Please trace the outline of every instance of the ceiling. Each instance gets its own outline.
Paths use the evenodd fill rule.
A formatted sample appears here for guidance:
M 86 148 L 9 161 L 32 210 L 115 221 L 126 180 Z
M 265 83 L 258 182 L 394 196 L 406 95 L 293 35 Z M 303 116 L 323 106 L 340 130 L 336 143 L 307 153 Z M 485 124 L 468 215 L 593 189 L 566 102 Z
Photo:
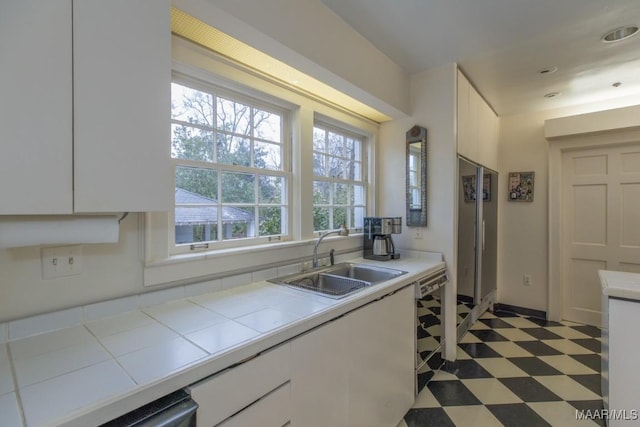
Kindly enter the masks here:
M 600 38 L 610 30 L 629 25 L 640 26 L 640 0 L 320 0 L 392 60 L 412 74 L 454 61 L 496 112 L 501 116 L 609 100 L 619 100 L 627 105 L 640 103 L 640 33 L 616 43 L 603 43 Z M 544 73 L 539 71 L 557 66 L 557 71 Z M 560 91 L 558 96 L 547 98 L 543 95 Z

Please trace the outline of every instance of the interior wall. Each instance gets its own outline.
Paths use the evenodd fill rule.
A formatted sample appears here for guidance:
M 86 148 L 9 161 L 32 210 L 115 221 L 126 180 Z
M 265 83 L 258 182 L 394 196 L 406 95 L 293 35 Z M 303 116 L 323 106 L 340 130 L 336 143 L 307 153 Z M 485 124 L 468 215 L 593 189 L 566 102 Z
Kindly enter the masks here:
M 500 117 L 499 167 L 500 171 L 499 185 L 501 190 L 499 210 L 499 243 L 498 302 L 547 312 L 548 308 L 549 265 L 549 182 L 549 143 L 546 139 L 544 124 L 545 120 L 611 109 L 613 103 L 607 102 L 578 106 L 510 116 Z M 534 198 L 533 202 L 511 202 L 507 200 L 508 172 L 535 171 Z M 532 283 L 528 286 L 523 285 L 523 277 L 526 273 L 532 276 Z
M 377 192 L 378 204 L 377 214 L 384 216 L 401 216 L 406 219 L 405 171 L 406 161 L 406 149 L 405 134 L 414 124 L 427 128 L 427 227 L 409 227 L 403 224 L 402 234 L 393 237 L 397 247 L 415 250 L 443 252 L 446 262 L 451 262 L 454 258 L 454 247 L 453 243 L 455 195 L 457 167 L 456 148 L 454 131 L 455 123 L 455 64 L 449 64 L 414 76 L 411 81 L 411 101 L 413 114 L 409 117 L 384 123 L 380 126 L 379 137 Z
M 404 116 L 409 110 L 409 75 L 399 66 L 393 62 L 319 0 L 173 0 L 173 5 L 237 39 L 365 103 L 394 118 Z
M 85 304 L 143 292 L 142 270 L 143 266 L 143 235 L 142 214 L 131 214 L 121 222 L 119 243 L 82 245 L 82 271 L 80 275 L 43 280 L 41 269 L 41 248 L 37 246 L 0 250 L 0 322 Z
M 406 149 L 405 132 L 416 124 L 427 128 L 427 227 L 409 227 L 403 224 L 402 234 L 393 236 L 396 247 L 416 250 L 441 252 L 449 267 L 455 264 L 455 241 L 457 234 L 455 227 L 456 204 L 457 162 L 455 133 L 456 65 L 452 63 L 413 76 L 411 80 L 411 116 L 382 124 L 379 133 L 380 142 L 377 161 L 378 177 L 377 181 L 378 215 L 406 217 L 405 173 L 406 161 Z M 445 331 L 444 359 L 454 361 L 456 356 L 455 333 L 456 270 L 449 268 L 450 284 L 444 288 L 443 307 Z
M 544 136 L 544 120 L 550 118 L 549 113 L 535 113 L 500 118 L 499 163 L 500 167 L 499 186 L 501 193 L 499 211 L 500 230 L 499 235 L 500 242 L 499 247 L 500 270 L 498 276 L 498 302 L 538 310 L 546 311 L 548 278 L 548 187 L 547 183 L 549 154 L 547 141 Z M 508 172 L 534 171 L 534 202 L 507 202 Z M 523 277 L 526 273 L 532 276 L 531 286 L 523 286 Z

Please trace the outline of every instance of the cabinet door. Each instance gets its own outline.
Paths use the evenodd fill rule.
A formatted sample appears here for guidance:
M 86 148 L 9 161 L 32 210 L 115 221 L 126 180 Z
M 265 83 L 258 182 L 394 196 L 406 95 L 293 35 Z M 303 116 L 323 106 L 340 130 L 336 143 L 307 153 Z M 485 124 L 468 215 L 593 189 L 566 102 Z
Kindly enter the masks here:
M 484 100 L 480 99 L 479 106 L 479 163 L 494 170 L 498 171 L 498 143 L 497 126 L 498 119 L 494 112 Z
M 291 348 L 289 344 L 283 344 L 242 364 L 199 382 L 190 387 L 190 393 L 192 397 L 200 406 L 197 412 L 197 425 L 207 427 L 214 426 L 262 398 L 290 380 L 290 364 Z M 281 403 L 281 398 L 276 400 Z
M 415 316 L 414 289 L 409 287 L 379 301 L 370 304 L 348 315 L 348 340 L 349 386 L 348 398 L 349 406 L 348 426 L 396 426 L 413 403 L 414 399 L 415 379 L 414 365 L 415 361 Z
M 0 121 L 2 154 L 0 158 L 0 214 L 59 214 L 72 212 L 72 45 L 71 0 L 0 0 L 0 7 Z
M 341 318 L 324 325 L 292 341 L 291 376 L 291 422 L 292 426 L 318 427 L 347 425 L 347 413 L 349 409 L 347 396 L 348 384 L 347 323 L 346 318 Z
M 76 212 L 167 211 L 173 206 L 173 175 L 170 166 L 170 93 L 171 69 L 170 0 L 79 0 L 73 2 L 74 142 L 74 208 Z
M 474 137 L 474 133 L 472 129 L 470 105 L 470 92 L 472 89 L 466 78 L 458 71 L 457 86 L 457 133 L 458 153 L 467 158 L 473 159 L 477 152 L 477 138 Z
M 608 406 L 604 406 L 610 411 L 626 411 L 628 418 L 631 413 L 630 408 L 635 410 L 638 406 L 637 391 L 637 385 L 640 380 L 640 373 L 637 367 L 637 355 L 640 349 L 640 331 L 635 327 L 629 327 L 638 324 L 639 316 L 638 301 L 609 298 L 608 314 L 609 318 L 608 339 L 608 347 L 603 355 L 608 366 L 608 377 L 605 377 L 605 392 L 604 396 L 608 397 Z M 611 419 L 607 425 L 613 427 L 620 426 L 637 425 L 637 421 L 630 422 L 626 419 Z
M 290 391 L 290 383 L 287 383 L 282 386 L 218 425 L 218 427 L 245 427 L 249 426 L 272 427 L 282 427 L 290 421 L 289 415 L 291 410 Z

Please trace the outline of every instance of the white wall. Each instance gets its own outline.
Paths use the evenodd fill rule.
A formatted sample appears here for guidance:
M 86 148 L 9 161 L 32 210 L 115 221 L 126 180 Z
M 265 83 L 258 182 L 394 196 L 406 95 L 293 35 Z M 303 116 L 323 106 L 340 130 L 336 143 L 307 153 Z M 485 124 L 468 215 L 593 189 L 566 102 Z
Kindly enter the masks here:
M 301 71 L 394 118 L 404 116 L 409 110 L 409 76 L 401 67 L 394 63 L 319 0 L 173 0 L 174 6 L 233 37 Z
M 547 260 L 548 246 L 547 232 L 548 228 L 548 144 L 544 136 L 544 121 L 550 113 L 538 113 L 500 118 L 500 130 L 499 163 L 500 167 L 499 184 L 499 241 L 498 302 L 533 309 L 546 311 L 548 275 L 548 264 Z M 534 202 L 507 202 L 507 187 L 508 173 L 512 171 L 535 171 L 534 194 Z M 521 285 L 523 274 L 531 274 L 533 283 L 529 286 Z
M 427 216 L 428 226 L 420 228 L 422 239 L 415 239 L 416 228 L 403 225 L 402 234 L 393 237 L 397 247 L 417 250 L 441 252 L 450 267 L 455 263 L 457 234 L 455 228 L 457 165 L 455 131 L 456 65 L 452 63 L 413 76 L 411 80 L 411 116 L 382 124 L 380 128 L 379 137 L 377 192 L 378 200 L 377 214 L 384 216 L 406 216 L 405 174 L 406 156 L 405 132 L 416 124 L 427 128 L 427 178 Z M 455 334 L 456 320 L 455 316 L 456 272 L 449 268 L 451 284 L 445 288 L 444 305 L 448 308 L 444 312 L 445 337 L 446 341 L 444 355 L 447 360 L 455 360 Z
M 140 293 L 143 291 L 142 278 L 142 228 L 139 222 L 141 215 L 131 214 L 122 221 L 120 231 L 120 243 L 113 244 L 82 245 L 83 253 L 82 274 L 75 276 L 43 280 L 41 270 L 41 251 L 39 246 L 0 250 L 0 322 L 112 298 Z
M 427 177 L 427 227 L 421 228 L 422 239 L 415 239 L 416 228 L 403 225 L 402 234 L 393 238 L 396 246 L 409 249 L 443 252 L 448 263 L 454 259 L 454 216 L 457 167 L 455 132 L 455 64 L 449 64 L 413 76 L 411 82 L 411 105 L 412 115 L 406 118 L 381 124 L 379 135 L 380 144 L 378 155 L 378 214 L 384 216 L 401 216 L 406 218 L 405 176 L 406 152 L 405 132 L 416 124 L 427 128 Z
M 548 258 L 549 250 L 549 201 L 549 186 L 548 182 L 549 168 L 549 143 L 545 138 L 544 121 L 550 119 L 571 116 L 610 109 L 615 106 L 608 102 L 558 109 L 552 109 L 540 112 L 501 117 L 500 122 L 500 141 L 499 152 L 500 178 L 499 182 L 501 193 L 499 211 L 500 230 L 499 240 L 498 302 L 538 310 L 547 311 L 549 272 Z M 508 173 L 517 171 L 535 171 L 535 194 L 533 203 L 508 202 L 506 196 Z M 529 273 L 532 277 L 532 285 L 523 286 L 522 276 Z M 638 103 L 637 99 L 627 99 L 627 104 Z

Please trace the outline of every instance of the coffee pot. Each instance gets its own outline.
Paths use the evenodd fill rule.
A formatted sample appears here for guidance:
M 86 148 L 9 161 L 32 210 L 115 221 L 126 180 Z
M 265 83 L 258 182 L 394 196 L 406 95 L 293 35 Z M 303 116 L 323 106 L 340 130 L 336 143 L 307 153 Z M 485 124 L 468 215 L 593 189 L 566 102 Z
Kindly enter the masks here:
M 380 235 L 374 236 L 373 247 L 373 254 L 377 256 L 385 256 L 389 254 L 389 250 L 388 243 L 386 236 Z
M 391 234 L 397 234 L 401 233 L 401 217 L 364 217 L 363 248 L 363 257 L 368 259 L 383 260 L 398 259 L 400 255 L 396 253 Z

